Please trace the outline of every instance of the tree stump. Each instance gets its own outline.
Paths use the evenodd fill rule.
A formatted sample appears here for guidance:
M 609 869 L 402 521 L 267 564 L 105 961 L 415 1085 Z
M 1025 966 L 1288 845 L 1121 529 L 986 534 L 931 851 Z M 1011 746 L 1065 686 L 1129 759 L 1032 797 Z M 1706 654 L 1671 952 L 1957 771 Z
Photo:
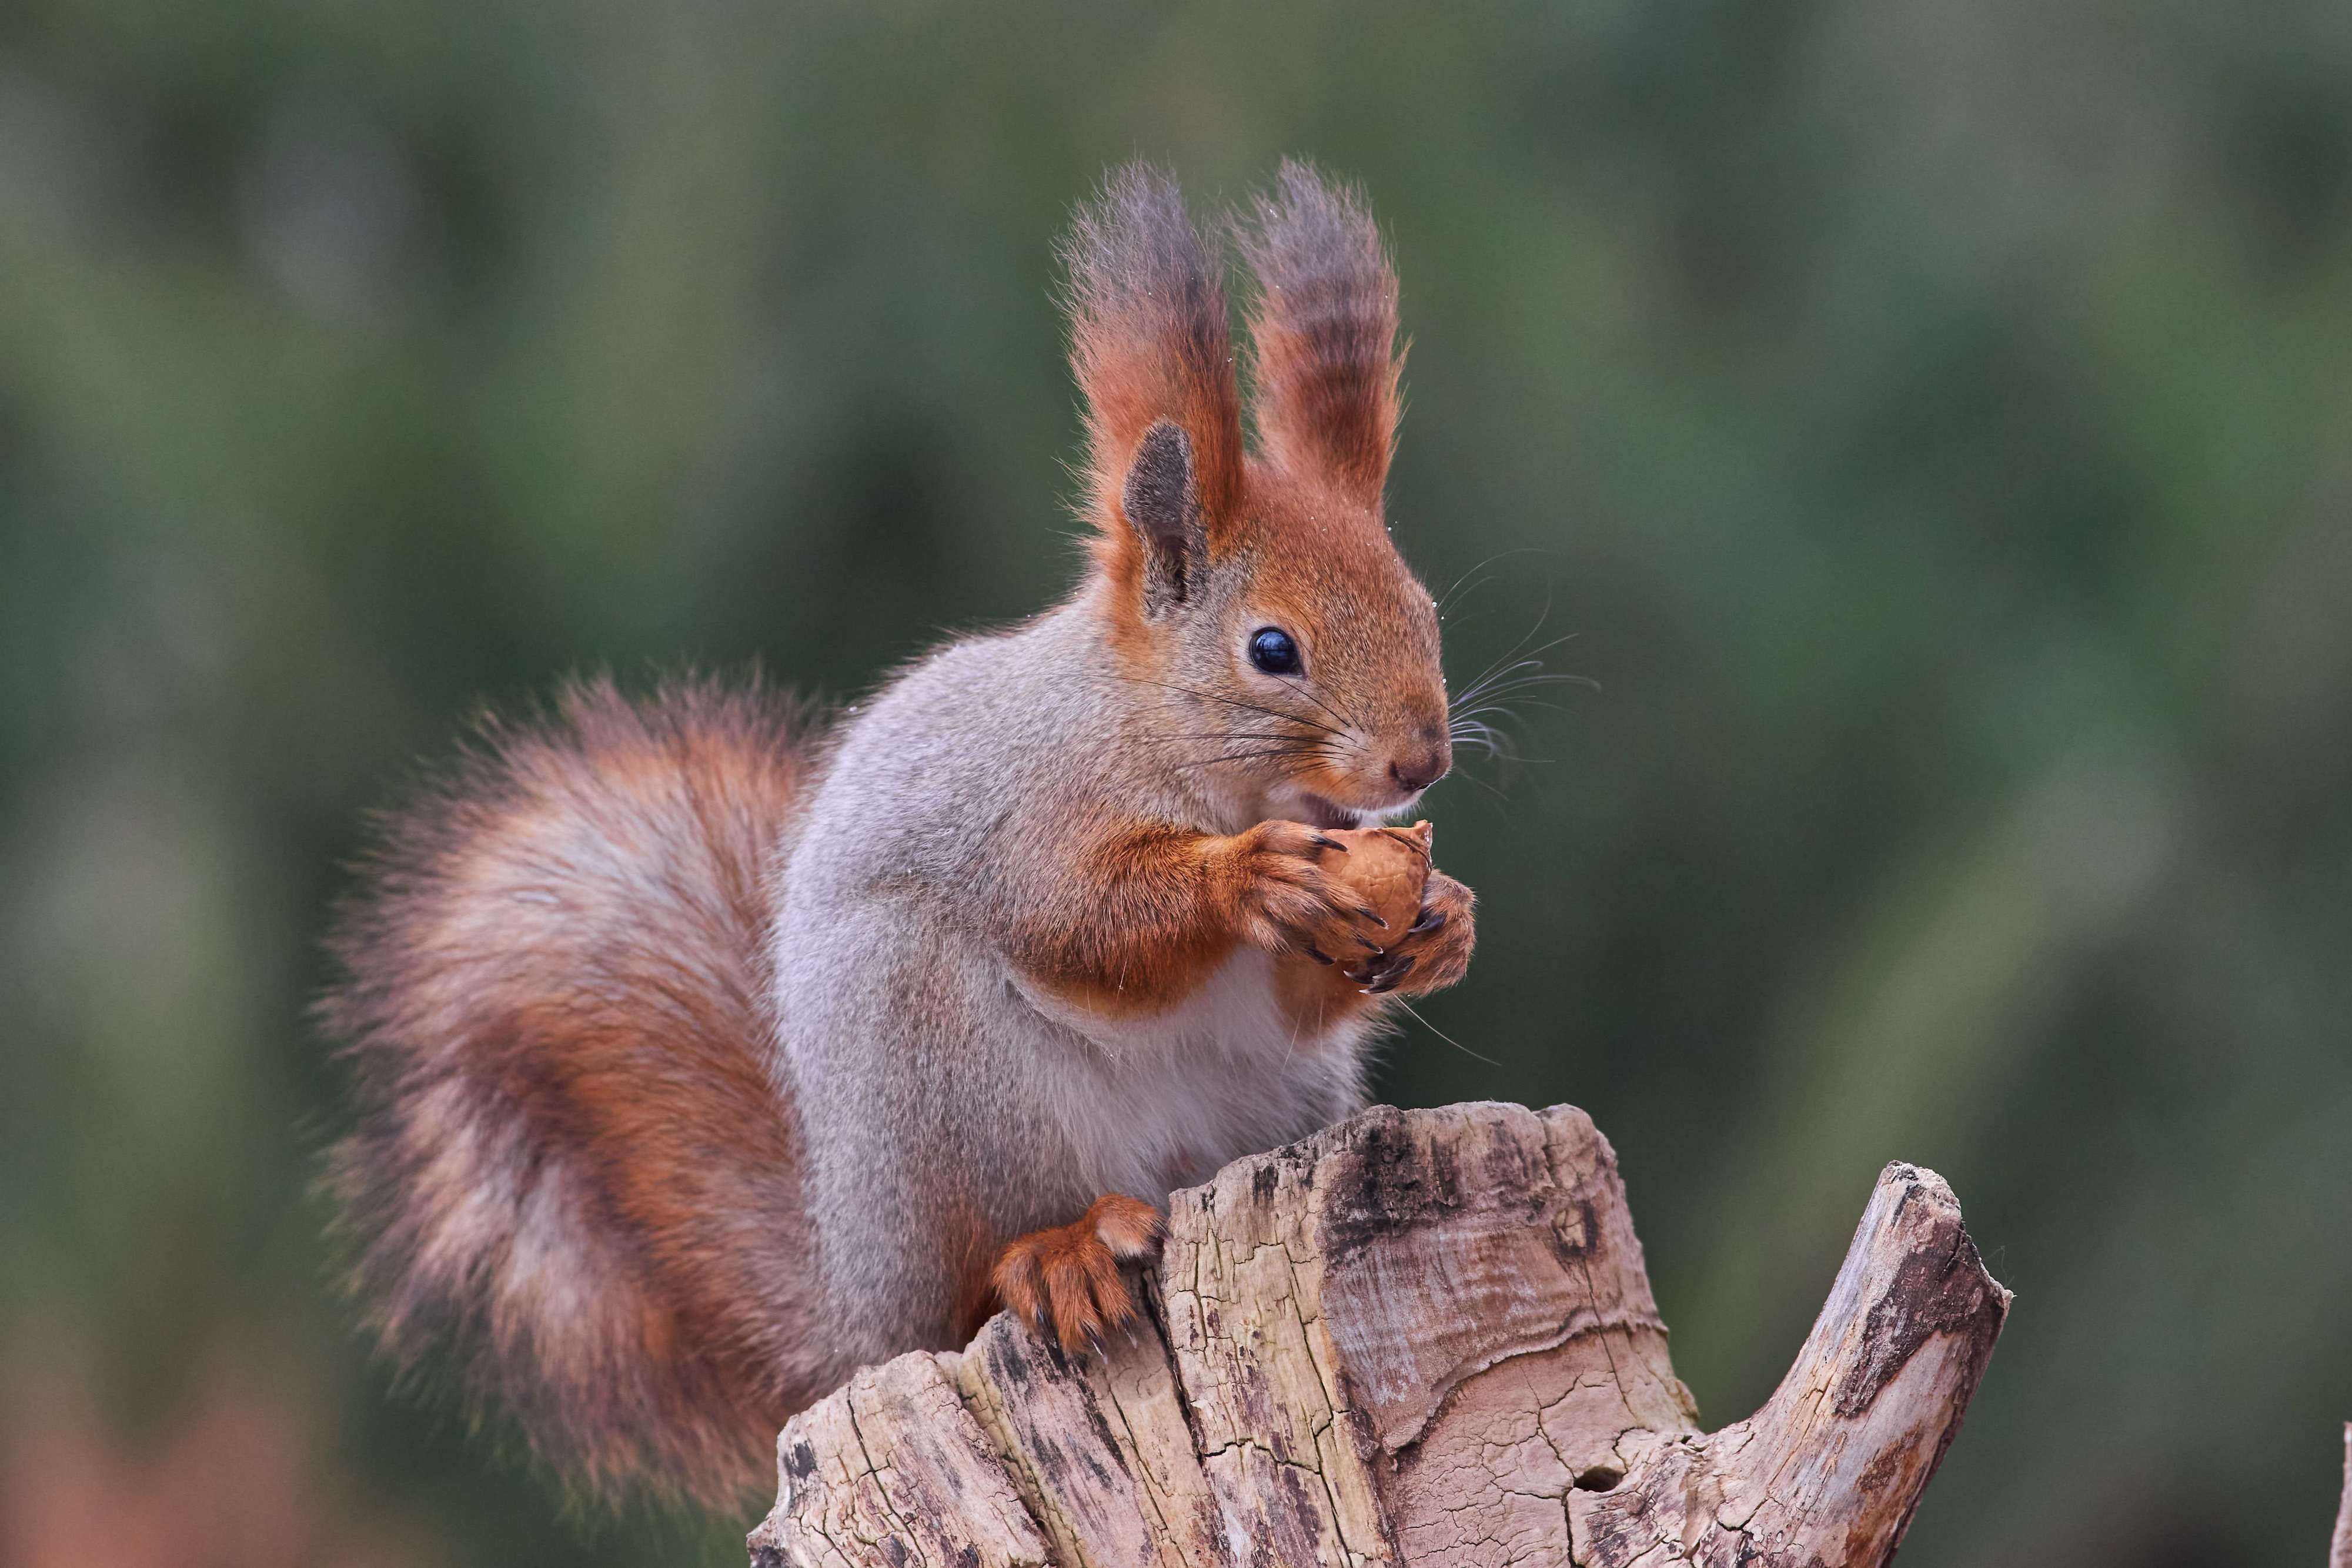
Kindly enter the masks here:
M 1075 1365 L 1001 1314 L 961 1353 L 909 1354 L 866 1371 L 792 1421 L 780 1438 L 780 1500 L 749 1540 L 753 1565 L 1157 1568 L 1329 1564 L 1843 1565 L 1884 1563 L 1894 1552 L 1980 1379 L 2011 1297 L 1986 1270 L 1944 1181 L 1908 1164 L 1885 1168 L 1819 1319 L 1777 1392 L 1751 1417 L 1707 1434 L 1673 1370 L 1612 1148 L 1581 1111 L 1474 1103 L 1420 1113 L 1377 1107 L 1297 1145 L 1232 1164 L 1207 1185 L 1174 1195 L 1164 1256 L 1148 1281 L 1149 1324 L 1101 1357 Z
M 2333 1533 L 2329 1568 L 2352 1568 L 2352 1423 L 2347 1423 L 2345 1431 L 2346 1464 L 2346 1479 L 2336 1523 Z

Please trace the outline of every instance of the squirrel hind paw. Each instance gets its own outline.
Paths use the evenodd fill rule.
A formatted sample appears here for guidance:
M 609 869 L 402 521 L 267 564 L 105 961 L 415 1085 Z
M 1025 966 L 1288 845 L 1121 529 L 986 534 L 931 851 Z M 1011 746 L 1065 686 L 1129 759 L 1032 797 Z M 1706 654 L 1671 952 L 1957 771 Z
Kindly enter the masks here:
M 1082 1358 L 1089 1349 L 1100 1354 L 1105 1329 L 1130 1327 L 1140 1311 L 1132 1287 L 1120 1271 L 1120 1261 L 1148 1258 L 1156 1250 L 1162 1229 L 1161 1217 L 1152 1206 L 1121 1195 L 1106 1195 L 1075 1223 L 1023 1236 L 1007 1246 L 994 1266 L 991 1278 L 1003 1304 L 1039 1336 L 1053 1341 L 1071 1359 Z
M 1122 1261 L 1141 1260 L 1156 1255 L 1166 1227 L 1160 1211 L 1147 1202 L 1122 1195 L 1109 1194 L 1096 1200 L 1080 1224 L 1089 1227 L 1100 1242 Z

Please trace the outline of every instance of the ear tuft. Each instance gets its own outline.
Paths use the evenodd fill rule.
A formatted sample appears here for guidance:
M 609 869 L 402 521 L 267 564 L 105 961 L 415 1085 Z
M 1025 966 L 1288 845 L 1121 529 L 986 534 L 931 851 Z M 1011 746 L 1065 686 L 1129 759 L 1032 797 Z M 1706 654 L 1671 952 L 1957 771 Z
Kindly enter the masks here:
M 1236 235 L 1260 287 L 1251 320 L 1255 390 L 1254 421 L 1265 455 L 1277 466 L 1319 477 L 1377 507 L 1389 467 L 1401 406 L 1397 280 L 1373 222 L 1355 192 L 1326 183 L 1310 165 L 1286 159 L 1278 171 L 1275 192 L 1256 197 L 1251 222 Z
M 1160 530 L 1165 513 L 1147 523 L 1128 510 L 1132 501 L 1160 505 L 1172 453 L 1181 457 L 1192 528 L 1213 541 L 1233 523 L 1241 486 L 1242 435 L 1226 303 L 1213 260 L 1186 214 L 1180 191 L 1170 177 L 1139 163 L 1114 172 L 1094 201 L 1079 208 L 1065 246 L 1073 368 L 1087 402 L 1091 507 L 1100 532 L 1097 551 L 1109 573 L 1142 591 L 1150 561 L 1146 542 Z M 1147 460 L 1146 443 L 1164 424 L 1179 444 L 1159 437 L 1160 450 Z

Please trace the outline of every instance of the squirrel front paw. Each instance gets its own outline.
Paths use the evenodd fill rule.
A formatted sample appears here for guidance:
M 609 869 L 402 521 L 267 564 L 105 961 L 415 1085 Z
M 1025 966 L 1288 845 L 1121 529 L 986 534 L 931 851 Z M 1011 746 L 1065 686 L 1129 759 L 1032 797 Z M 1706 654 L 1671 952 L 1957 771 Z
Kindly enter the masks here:
M 1398 992 L 1407 996 L 1426 995 L 1456 984 L 1465 974 L 1475 943 L 1475 895 L 1465 883 L 1433 870 L 1425 883 L 1419 915 L 1402 935 L 1346 971 L 1370 996 Z
M 1388 923 L 1338 875 L 1318 862 L 1327 854 L 1346 850 L 1338 840 L 1307 824 L 1277 820 L 1262 822 L 1228 841 L 1228 863 L 1234 881 L 1240 932 L 1254 945 L 1271 952 L 1303 954 L 1323 964 L 1349 963 L 1379 950 Z
M 994 1266 L 991 1281 L 1001 1301 L 1041 1337 L 1055 1338 L 1066 1354 L 1076 1358 L 1090 1344 L 1099 1353 L 1103 1330 L 1130 1325 L 1139 1312 L 1133 1291 L 1120 1271 L 1120 1262 L 1144 1260 L 1156 1253 L 1163 1229 L 1162 1217 L 1151 1205 L 1129 1197 L 1111 1193 L 1099 1197 L 1077 1222 L 1022 1236 L 1005 1248 Z

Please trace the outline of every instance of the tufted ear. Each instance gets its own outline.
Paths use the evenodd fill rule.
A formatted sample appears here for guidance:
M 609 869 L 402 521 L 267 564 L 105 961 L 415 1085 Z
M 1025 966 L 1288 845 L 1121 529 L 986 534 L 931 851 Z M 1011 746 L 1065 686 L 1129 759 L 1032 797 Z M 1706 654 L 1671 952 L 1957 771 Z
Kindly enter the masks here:
M 1259 287 L 1251 320 L 1255 376 L 1254 422 L 1265 456 L 1278 467 L 1320 479 L 1377 508 L 1389 467 L 1401 407 L 1397 281 L 1373 222 L 1353 192 L 1327 183 L 1309 165 L 1286 159 L 1272 193 L 1260 194 L 1237 237 Z
M 1086 401 L 1090 506 L 1098 531 L 1095 550 L 1105 570 L 1153 610 L 1181 600 L 1200 563 L 1190 556 L 1222 545 L 1234 525 L 1241 486 L 1242 436 L 1226 305 L 1214 264 L 1186 214 L 1177 185 L 1166 176 L 1137 163 L 1112 173 L 1095 201 L 1080 208 L 1065 246 L 1073 369 Z

